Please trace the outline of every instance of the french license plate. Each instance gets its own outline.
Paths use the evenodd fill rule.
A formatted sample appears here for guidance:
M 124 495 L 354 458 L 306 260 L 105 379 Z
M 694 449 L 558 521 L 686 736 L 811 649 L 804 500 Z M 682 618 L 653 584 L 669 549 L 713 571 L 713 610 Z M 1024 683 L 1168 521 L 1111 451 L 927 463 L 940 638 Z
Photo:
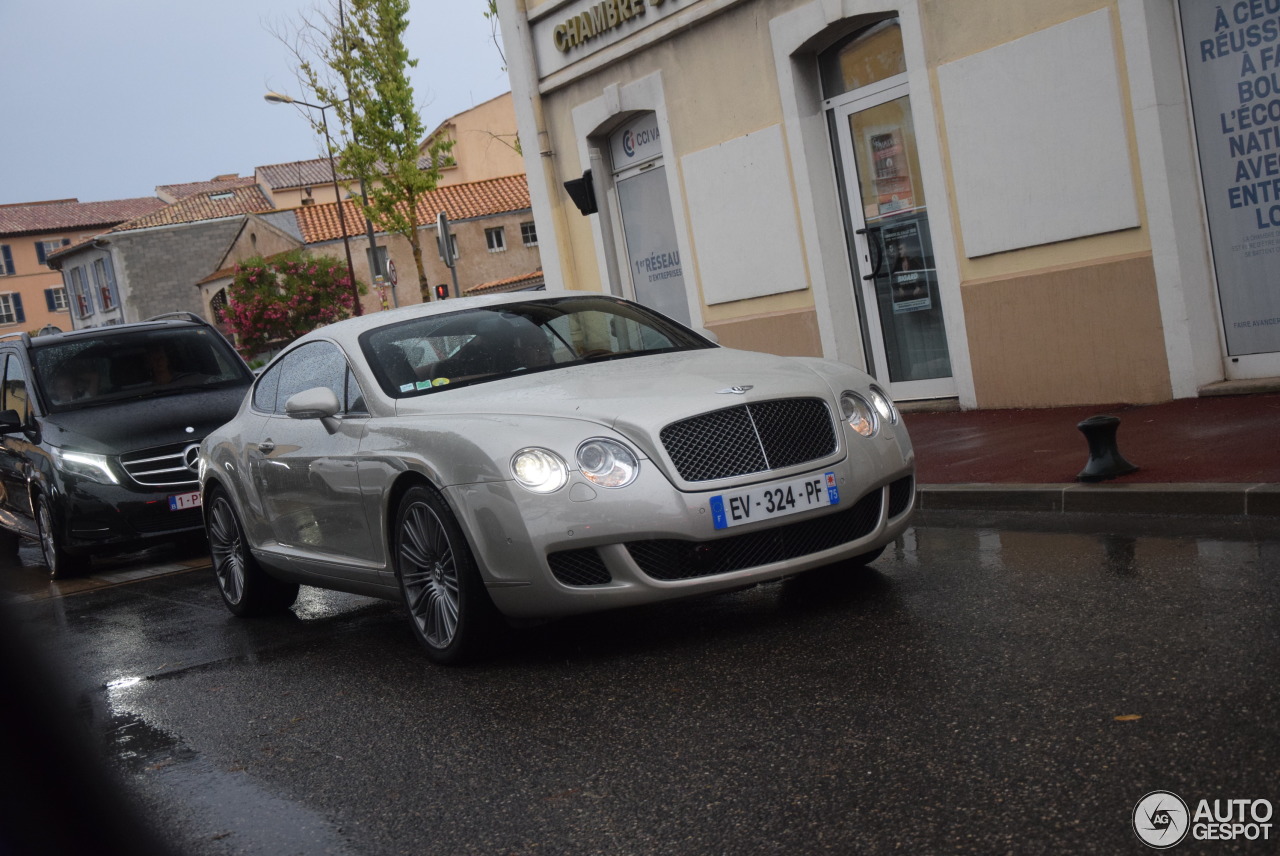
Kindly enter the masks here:
M 837 504 L 839 503 L 839 492 L 834 472 L 828 472 L 822 475 L 805 477 L 786 482 L 752 488 L 747 490 L 713 496 L 710 501 L 715 529 L 723 529 Z
M 200 492 L 191 492 L 175 495 L 171 495 L 168 499 L 170 511 L 184 510 L 201 507 L 202 503 Z

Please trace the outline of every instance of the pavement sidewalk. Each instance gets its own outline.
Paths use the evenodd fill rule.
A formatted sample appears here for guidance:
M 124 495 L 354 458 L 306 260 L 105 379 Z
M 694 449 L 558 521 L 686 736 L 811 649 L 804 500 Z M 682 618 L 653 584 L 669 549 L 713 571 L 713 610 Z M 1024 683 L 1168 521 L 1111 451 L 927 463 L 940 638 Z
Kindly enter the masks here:
M 981 510 L 1175 514 L 1221 514 L 1280 518 L 1280 393 L 1185 398 L 1155 405 L 1117 405 L 1018 410 L 985 410 L 938 412 L 905 412 L 903 417 L 916 449 L 920 508 L 928 510 Z M 1120 418 L 1116 444 L 1122 456 L 1138 468 L 1136 472 L 1103 482 L 1085 483 L 1075 480 L 1090 457 L 1085 437 L 1077 426 L 1083 419 L 1101 414 Z

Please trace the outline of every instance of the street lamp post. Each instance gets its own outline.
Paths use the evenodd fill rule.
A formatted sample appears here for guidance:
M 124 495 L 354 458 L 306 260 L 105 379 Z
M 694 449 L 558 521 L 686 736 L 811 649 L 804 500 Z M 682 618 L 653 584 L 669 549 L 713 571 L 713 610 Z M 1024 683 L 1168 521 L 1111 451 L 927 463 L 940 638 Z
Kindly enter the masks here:
M 333 148 L 328 128 L 326 111 L 331 105 L 317 105 L 295 99 L 287 95 L 269 91 L 263 98 L 270 103 L 288 103 L 319 110 L 322 117 L 322 127 L 324 132 L 336 202 L 340 227 L 342 234 L 353 300 L 353 314 L 358 316 L 363 314 L 358 287 L 355 276 L 343 205 L 333 153 Z

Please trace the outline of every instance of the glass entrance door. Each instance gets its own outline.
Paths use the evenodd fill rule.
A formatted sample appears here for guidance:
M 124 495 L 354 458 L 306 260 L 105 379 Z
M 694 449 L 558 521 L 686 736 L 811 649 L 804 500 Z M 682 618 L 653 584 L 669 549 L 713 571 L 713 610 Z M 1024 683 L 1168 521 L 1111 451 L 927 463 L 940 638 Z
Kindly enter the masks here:
M 945 397 L 956 395 L 930 232 L 928 204 L 921 176 L 905 74 L 844 95 L 833 108 L 855 258 L 855 287 L 860 290 L 860 305 L 865 317 L 873 372 L 897 400 Z

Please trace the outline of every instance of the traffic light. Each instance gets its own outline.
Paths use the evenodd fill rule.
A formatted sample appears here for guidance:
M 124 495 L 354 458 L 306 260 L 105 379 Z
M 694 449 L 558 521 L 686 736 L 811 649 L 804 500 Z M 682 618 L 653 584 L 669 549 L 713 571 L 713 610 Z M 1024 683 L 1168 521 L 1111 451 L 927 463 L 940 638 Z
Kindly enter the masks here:
M 434 287 L 435 291 L 435 300 L 445 300 L 448 296 L 448 286 L 445 284 L 438 284 Z

